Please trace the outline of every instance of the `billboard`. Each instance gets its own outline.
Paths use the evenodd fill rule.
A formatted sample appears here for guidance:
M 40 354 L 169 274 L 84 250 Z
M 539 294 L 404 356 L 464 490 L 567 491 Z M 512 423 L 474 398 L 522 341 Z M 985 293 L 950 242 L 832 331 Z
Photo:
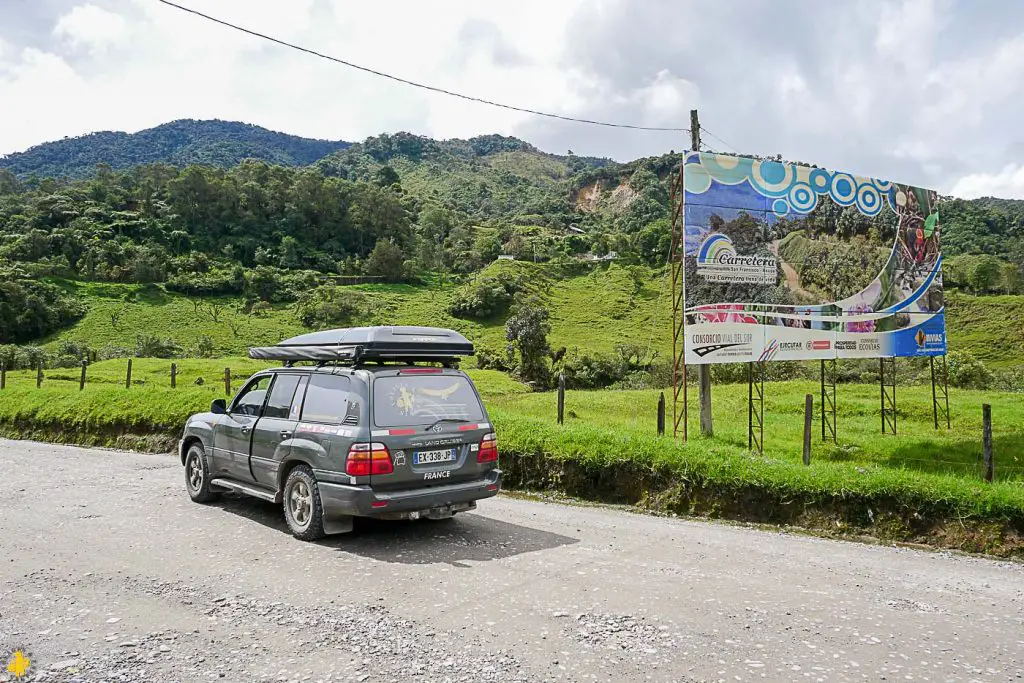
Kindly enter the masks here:
M 937 198 L 935 191 L 825 169 L 719 154 L 690 152 L 684 162 L 684 243 L 685 359 L 688 365 L 755 361 L 926 356 L 946 354 L 946 345 Z

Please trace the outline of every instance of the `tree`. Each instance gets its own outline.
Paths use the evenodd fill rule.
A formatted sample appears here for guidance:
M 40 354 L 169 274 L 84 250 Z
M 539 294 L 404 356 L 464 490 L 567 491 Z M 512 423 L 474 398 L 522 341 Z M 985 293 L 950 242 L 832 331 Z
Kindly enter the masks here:
M 389 165 L 383 165 L 377 172 L 374 177 L 375 182 L 382 187 L 388 187 L 400 184 L 400 175 Z
M 383 278 L 387 282 L 398 282 L 404 279 L 405 272 L 404 255 L 401 248 L 396 244 L 388 240 L 379 239 L 367 260 L 365 266 L 367 275 Z
M 516 372 L 523 380 L 532 382 L 539 386 L 548 386 L 550 378 L 550 371 L 547 363 L 550 350 L 546 335 L 550 332 L 549 314 L 537 298 L 532 298 L 516 307 L 505 328 L 508 354 L 510 363 L 515 363 Z
M 1020 292 L 1021 288 L 1022 280 L 1021 268 L 1016 264 L 1010 263 L 1003 263 L 1000 267 L 1000 276 L 999 278 L 1001 287 L 1006 294 L 1012 294 Z
M 986 255 L 981 255 L 975 260 L 968 274 L 968 282 L 972 290 L 977 293 L 985 293 L 990 291 L 997 287 L 999 283 L 1000 271 L 1000 263 L 998 259 L 992 256 Z

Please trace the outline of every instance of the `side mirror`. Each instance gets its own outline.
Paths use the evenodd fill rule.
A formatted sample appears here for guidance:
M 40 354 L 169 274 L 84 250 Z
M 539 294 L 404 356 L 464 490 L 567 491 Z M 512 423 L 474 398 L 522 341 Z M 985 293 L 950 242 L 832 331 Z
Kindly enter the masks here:
M 210 411 L 215 414 L 226 414 L 226 401 L 222 398 L 217 398 L 219 399 L 214 399 L 211 403 Z

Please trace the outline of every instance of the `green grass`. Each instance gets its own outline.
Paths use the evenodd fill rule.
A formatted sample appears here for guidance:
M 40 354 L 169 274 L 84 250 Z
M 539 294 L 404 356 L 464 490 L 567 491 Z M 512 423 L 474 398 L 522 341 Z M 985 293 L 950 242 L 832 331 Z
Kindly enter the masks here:
M 139 331 L 173 339 L 189 353 L 203 335 L 213 339 L 216 356 L 243 355 L 249 346 L 271 344 L 307 330 L 300 325 L 290 305 L 275 305 L 263 316 L 244 315 L 237 310 L 240 298 L 225 297 L 196 300 L 154 287 L 61 281 L 61 285 L 83 297 L 89 310 L 79 322 L 42 341 L 52 349 L 62 340 L 81 340 L 97 348 L 109 344 L 132 348 Z M 587 274 L 563 277 L 547 266 L 523 262 L 498 261 L 480 273 L 481 277 L 505 270 L 527 273 L 531 293 L 539 295 L 549 310 L 552 330 L 548 340 L 553 348 L 566 347 L 569 351 L 610 353 L 620 343 L 634 343 L 665 358 L 671 357 L 671 318 L 668 270 L 616 265 L 598 266 Z M 950 350 L 967 350 L 995 369 L 1008 369 L 1024 361 L 1024 296 L 976 297 L 953 292 L 947 298 L 947 324 Z M 350 287 L 366 295 L 368 311 L 352 324 L 407 324 L 443 326 L 459 330 L 480 345 L 494 349 L 504 348 L 504 315 L 486 320 L 458 319 L 448 313 L 455 284 L 439 287 L 435 282 L 429 286 L 391 285 L 364 285 Z M 211 303 L 221 307 L 215 321 L 210 310 Z

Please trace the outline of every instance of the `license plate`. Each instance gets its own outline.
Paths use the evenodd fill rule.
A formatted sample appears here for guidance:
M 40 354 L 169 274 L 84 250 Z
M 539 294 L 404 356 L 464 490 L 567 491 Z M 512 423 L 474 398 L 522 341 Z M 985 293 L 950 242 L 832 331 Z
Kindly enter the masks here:
M 413 460 L 414 464 L 432 464 L 450 462 L 456 461 L 456 453 L 455 449 L 443 449 L 437 450 L 418 451 L 413 454 Z

